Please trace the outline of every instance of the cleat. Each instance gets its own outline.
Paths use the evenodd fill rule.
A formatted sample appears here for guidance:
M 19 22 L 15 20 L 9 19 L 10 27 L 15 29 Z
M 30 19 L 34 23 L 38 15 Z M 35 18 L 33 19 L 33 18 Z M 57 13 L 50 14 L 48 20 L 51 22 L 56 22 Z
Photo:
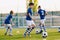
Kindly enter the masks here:
M 24 37 L 26 37 L 26 34 L 24 32 Z
M 36 33 L 36 34 L 40 34 L 44 31 L 42 29 L 41 31 Z
M 7 35 L 7 33 L 4 34 Z
M 43 31 L 42 29 L 39 33 L 41 34 Z

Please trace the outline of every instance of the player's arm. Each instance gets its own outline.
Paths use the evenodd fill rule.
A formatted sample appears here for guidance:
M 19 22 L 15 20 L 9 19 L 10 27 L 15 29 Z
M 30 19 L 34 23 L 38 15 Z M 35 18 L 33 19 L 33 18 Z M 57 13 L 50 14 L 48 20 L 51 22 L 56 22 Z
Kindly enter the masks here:
M 10 21 L 12 25 L 13 23 L 12 18 Z
M 39 15 L 38 12 L 34 15 L 37 16 Z
M 16 25 L 14 24 L 11 18 L 10 22 L 11 21 L 12 26 Z
M 45 10 L 45 15 L 47 15 L 48 14 Z
M 40 15 L 39 14 L 39 9 L 38 12 L 37 11 L 36 16 Z
M 28 16 L 33 19 L 31 15 L 29 15 L 31 14 L 27 12 L 27 16 Z
M 10 21 L 12 22 L 12 18 Z
M 49 14 L 47 13 L 46 11 L 45 15 Z
M 9 17 L 11 18 L 10 21 L 12 25 L 13 23 L 12 18 L 14 18 L 10 15 Z
M 33 19 L 31 15 L 29 14 L 32 13 L 30 9 L 27 10 L 27 15 L 25 16 L 29 16 L 32 20 Z

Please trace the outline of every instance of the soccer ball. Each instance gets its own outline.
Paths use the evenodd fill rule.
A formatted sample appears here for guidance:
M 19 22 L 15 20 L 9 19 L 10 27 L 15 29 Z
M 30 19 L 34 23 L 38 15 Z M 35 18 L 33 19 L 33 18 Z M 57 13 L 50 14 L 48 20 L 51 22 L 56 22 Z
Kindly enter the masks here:
M 47 32 L 43 32 L 42 35 L 43 38 L 46 38 L 48 36 Z
M 60 32 L 60 28 L 59 27 L 58 32 Z
M 36 31 L 36 34 L 40 33 L 39 32 L 38 28 Z

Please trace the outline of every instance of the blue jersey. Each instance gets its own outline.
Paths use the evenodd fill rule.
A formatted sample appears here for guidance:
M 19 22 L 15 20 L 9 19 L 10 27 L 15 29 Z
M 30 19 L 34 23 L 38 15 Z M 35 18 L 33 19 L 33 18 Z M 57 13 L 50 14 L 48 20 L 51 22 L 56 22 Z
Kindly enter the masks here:
M 33 12 L 31 8 L 28 8 L 27 13 L 28 15 L 29 13 L 32 17 Z M 26 18 L 26 20 L 32 20 L 32 18 L 31 17 L 27 15 Z
M 40 9 L 39 11 L 38 9 L 38 14 L 40 15 L 40 19 L 45 19 L 45 12 L 46 14 L 45 10 Z
M 4 23 L 6 24 L 10 24 L 12 22 L 10 22 L 12 18 L 12 15 L 11 14 L 6 17 L 8 18 L 6 18 Z

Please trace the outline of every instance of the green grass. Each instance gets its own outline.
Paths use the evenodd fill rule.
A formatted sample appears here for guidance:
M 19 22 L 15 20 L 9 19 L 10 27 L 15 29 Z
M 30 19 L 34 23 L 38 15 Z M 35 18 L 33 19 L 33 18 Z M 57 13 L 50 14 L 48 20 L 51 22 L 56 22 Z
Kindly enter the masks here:
M 6 30 L 4 29 L 0 29 L 0 40 L 43 40 L 42 35 L 40 34 L 35 34 L 35 30 L 37 29 L 34 29 L 31 33 L 31 37 L 28 37 L 28 35 L 25 39 L 23 36 L 24 31 L 25 33 L 25 29 L 20 29 L 16 28 L 18 29 L 13 29 L 13 36 L 7 36 L 9 35 L 5 36 L 4 33 Z M 48 31 L 48 38 L 47 36 L 46 40 L 60 40 L 60 33 L 56 30 L 58 29 L 47 29 Z M 20 33 L 16 33 L 19 29 Z

